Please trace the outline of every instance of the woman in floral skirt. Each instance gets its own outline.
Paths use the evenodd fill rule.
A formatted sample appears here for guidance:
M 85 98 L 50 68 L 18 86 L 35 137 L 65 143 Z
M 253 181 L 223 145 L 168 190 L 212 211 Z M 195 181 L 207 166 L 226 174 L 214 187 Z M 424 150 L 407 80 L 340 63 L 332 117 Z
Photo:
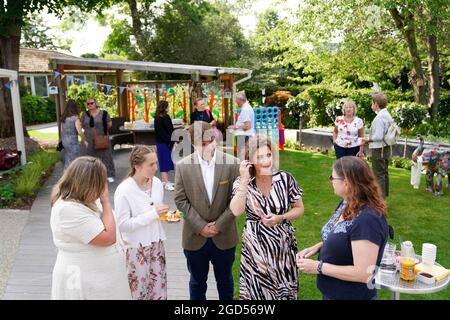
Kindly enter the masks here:
M 133 300 L 167 300 L 167 281 L 165 252 L 163 240 L 167 239 L 159 218 L 168 212 L 169 207 L 163 203 L 164 191 L 162 183 L 155 175 L 158 163 L 155 150 L 147 146 L 137 145 L 132 150 L 129 160 L 131 167 L 131 171 L 128 177 L 117 188 L 114 197 L 115 209 L 118 227 L 127 250 L 126 255 L 128 278 Z

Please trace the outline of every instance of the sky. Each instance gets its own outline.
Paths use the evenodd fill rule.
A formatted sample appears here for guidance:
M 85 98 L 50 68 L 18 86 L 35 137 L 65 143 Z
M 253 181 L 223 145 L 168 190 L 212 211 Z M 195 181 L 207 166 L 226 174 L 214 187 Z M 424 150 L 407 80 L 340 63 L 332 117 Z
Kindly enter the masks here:
M 109 27 L 100 26 L 94 19 L 89 19 L 82 30 L 78 31 L 74 30 L 65 33 L 65 37 L 69 38 L 73 40 L 70 52 L 66 52 L 75 56 L 79 56 L 84 53 L 92 53 L 99 54 L 104 42 L 111 31 Z M 285 18 L 297 8 L 302 1 L 303 0 L 256 0 L 248 14 L 243 15 L 239 17 L 239 21 L 243 29 L 243 33 L 247 35 L 251 34 L 255 29 L 257 20 L 257 15 L 271 7 L 275 7 L 278 9 L 281 18 Z M 54 27 L 61 23 L 56 17 L 48 14 L 44 14 L 44 20 L 50 28 Z

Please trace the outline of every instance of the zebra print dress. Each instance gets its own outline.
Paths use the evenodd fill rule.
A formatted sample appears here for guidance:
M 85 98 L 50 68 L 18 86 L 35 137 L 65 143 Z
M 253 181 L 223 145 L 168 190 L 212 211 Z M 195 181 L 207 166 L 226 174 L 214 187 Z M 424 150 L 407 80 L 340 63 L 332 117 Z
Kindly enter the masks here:
M 295 235 L 295 230 L 290 222 L 283 223 L 272 227 L 267 227 L 262 224 L 259 217 L 269 213 L 281 215 L 289 211 L 291 205 L 298 201 L 302 197 L 302 192 L 293 176 L 286 172 L 276 170 L 272 177 L 272 186 L 269 196 L 265 197 L 257 186 L 255 177 L 250 180 L 247 193 L 246 208 L 246 221 L 242 237 L 242 249 L 240 267 L 240 299 L 247 300 L 292 300 L 297 299 L 298 283 L 298 275 L 295 257 L 297 250 L 297 243 Z M 237 193 L 240 182 L 239 176 L 233 184 L 233 196 Z

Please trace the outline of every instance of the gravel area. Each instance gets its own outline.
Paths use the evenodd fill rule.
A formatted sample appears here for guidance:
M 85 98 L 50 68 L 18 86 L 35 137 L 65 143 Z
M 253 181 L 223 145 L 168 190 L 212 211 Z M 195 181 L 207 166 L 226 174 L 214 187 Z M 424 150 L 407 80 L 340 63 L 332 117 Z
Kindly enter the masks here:
M 0 209 L 0 300 L 2 299 L 12 267 L 14 263 L 16 253 L 19 247 L 19 244 L 22 232 L 29 216 L 29 211 L 23 210 L 18 210 Z

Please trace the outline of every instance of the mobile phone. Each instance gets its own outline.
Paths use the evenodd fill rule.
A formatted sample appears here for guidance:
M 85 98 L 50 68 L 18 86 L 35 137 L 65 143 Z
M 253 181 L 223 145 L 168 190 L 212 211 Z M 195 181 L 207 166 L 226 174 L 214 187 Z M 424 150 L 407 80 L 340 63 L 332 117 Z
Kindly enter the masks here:
M 253 177 L 257 176 L 256 175 L 256 169 L 254 164 L 251 164 L 249 170 L 250 175 Z

